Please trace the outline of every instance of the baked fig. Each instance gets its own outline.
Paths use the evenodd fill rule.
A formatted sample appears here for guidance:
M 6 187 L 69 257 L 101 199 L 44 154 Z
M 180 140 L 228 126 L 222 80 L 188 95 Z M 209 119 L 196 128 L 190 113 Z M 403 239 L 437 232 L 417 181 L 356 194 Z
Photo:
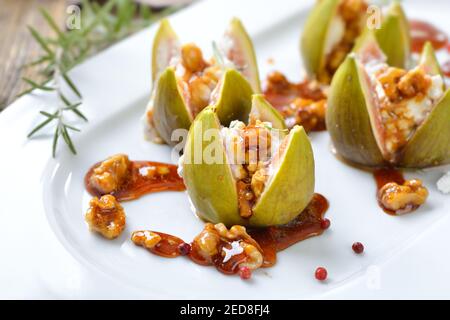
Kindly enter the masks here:
M 431 45 L 426 46 L 419 65 L 410 70 L 401 69 L 389 66 L 386 57 L 379 47 L 374 35 L 367 37 L 366 42 L 357 53 L 350 54 L 338 70 L 331 85 L 326 116 L 326 123 L 336 151 L 343 158 L 354 163 L 371 167 L 390 165 L 411 168 L 422 168 L 446 164 L 450 163 L 450 92 L 445 90 L 444 82 Z
M 277 130 L 268 122 L 250 120 L 248 125 L 240 121 L 234 121 L 228 126 L 222 126 L 214 107 L 207 107 L 195 119 L 190 129 L 183 156 L 180 160 L 183 178 L 191 200 L 198 214 L 202 219 L 215 223 L 221 222 L 227 225 L 243 225 L 257 227 L 285 224 L 298 216 L 311 200 L 314 190 L 314 159 L 310 142 L 302 127 L 296 126 L 288 134 L 283 130 Z
M 221 46 L 214 46 L 215 57 L 208 61 L 204 59 L 201 49 L 192 43 L 180 45 L 178 38 L 167 20 L 162 21 L 155 37 L 152 54 L 152 72 L 153 86 L 151 99 L 148 105 L 145 119 L 151 138 L 155 141 L 174 145 L 179 141 L 173 141 L 172 136 L 173 131 L 177 129 L 188 129 L 195 116 L 208 105 L 212 104 L 216 106 L 218 116 L 223 123 L 228 123 L 232 120 L 247 120 L 251 105 L 251 96 L 254 91 L 259 91 L 259 79 L 255 56 L 251 40 L 239 20 L 234 18 L 226 31 Z
M 309 76 L 327 84 L 331 82 L 333 75 L 349 53 L 353 50 L 355 43 L 368 27 L 368 3 L 364 0 L 321 0 L 316 3 L 305 24 L 300 43 L 301 51 L 305 67 Z M 388 58 L 388 62 L 399 67 L 404 67 L 409 58 L 410 48 L 410 43 L 408 23 L 401 6 L 395 1 L 386 11 L 379 27 L 376 32 L 376 36 L 382 49 Z

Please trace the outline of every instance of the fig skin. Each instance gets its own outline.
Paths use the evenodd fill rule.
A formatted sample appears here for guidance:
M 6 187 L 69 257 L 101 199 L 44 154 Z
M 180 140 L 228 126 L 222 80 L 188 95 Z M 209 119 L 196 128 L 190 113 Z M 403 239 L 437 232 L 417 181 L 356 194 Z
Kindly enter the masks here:
M 373 133 L 371 120 L 367 106 L 370 95 L 368 94 L 369 88 L 364 89 L 361 84 L 362 80 L 365 75 L 359 71 L 358 62 L 354 55 L 349 55 L 337 71 L 332 82 L 328 99 L 328 106 L 326 114 L 326 125 L 337 153 L 348 161 L 370 167 L 377 167 L 382 166 L 386 163 L 379 148 L 375 137 Z
M 380 29 L 376 30 L 375 33 L 379 46 L 385 54 L 387 58 L 387 63 L 391 66 L 402 68 L 407 68 L 409 62 L 411 51 L 411 44 L 409 23 L 405 13 L 401 5 L 398 1 L 394 1 L 389 8 L 384 18 Z
M 203 151 L 212 143 L 203 139 L 205 131 L 209 129 L 220 130 L 220 122 L 212 107 L 207 107 L 195 119 L 189 131 L 183 157 L 183 178 L 190 198 L 200 218 L 215 223 L 221 222 L 228 226 L 237 225 L 244 225 L 245 221 L 239 216 L 238 197 L 236 183 L 233 177 L 230 167 L 225 161 L 226 157 L 225 149 L 221 140 L 217 147 L 218 155 L 223 159 L 222 163 L 206 163 L 203 158 L 199 164 L 195 162 L 197 156 L 203 157 Z M 201 146 L 202 154 L 196 155 L 195 150 Z
M 174 130 L 179 129 L 189 129 L 193 119 L 192 115 L 185 103 L 183 96 L 177 83 L 174 67 L 168 67 L 160 76 L 158 80 L 153 101 L 153 123 L 161 139 L 169 145 L 176 145 L 179 141 L 172 141 L 171 137 Z M 247 121 L 251 110 L 251 99 L 253 92 L 247 80 L 237 71 L 233 69 L 229 69 L 225 71 L 220 82 L 221 87 L 218 94 L 218 100 L 216 104 L 216 111 L 222 123 L 228 125 L 231 121 L 236 120 Z
M 443 78 L 445 77 L 444 76 L 437 58 L 433 47 L 431 42 L 426 42 L 423 49 L 419 63 L 423 68 L 426 73 L 432 75 L 439 75 Z M 445 82 L 443 86 L 445 90 Z
M 263 193 L 253 209 L 253 214 L 250 220 L 250 225 L 258 227 L 287 224 L 296 217 L 304 210 L 311 200 L 314 192 L 315 184 L 315 168 L 313 152 L 309 139 L 303 127 L 299 126 L 295 126 L 290 132 L 288 138 L 285 153 L 281 158 L 281 162 L 275 175 L 267 184 Z
M 258 93 L 262 92 L 261 87 L 257 62 L 256 56 L 254 48 L 252 41 L 240 19 L 234 17 L 231 21 L 228 29 L 226 34 L 231 37 L 240 44 L 240 48 L 244 48 L 242 54 L 246 55 L 244 60 L 247 62 L 246 68 L 248 69 L 244 73 L 245 78 L 249 81 L 254 92 Z
M 221 126 L 214 107 L 208 107 L 200 113 L 193 123 L 189 132 L 182 163 L 184 181 L 190 198 L 200 217 L 205 220 L 214 223 L 221 222 L 228 226 L 239 225 L 261 227 L 287 223 L 299 215 L 309 203 L 314 191 L 314 158 L 310 142 L 303 128 L 296 125 L 283 144 L 284 152 L 280 158 L 275 170 L 275 175 L 267 183 L 264 191 L 253 208 L 253 215 L 248 219 L 241 218 L 239 212 L 237 186 L 230 167 L 226 160 L 226 151 L 221 137 L 216 137 L 211 141 L 205 141 L 201 138 L 207 130 L 212 129 L 220 130 Z M 211 143 L 215 143 L 216 156 L 225 160 L 220 163 L 209 163 L 200 158 L 206 148 L 211 148 Z M 195 148 L 201 146 L 202 154 L 195 155 Z M 195 164 L 194 160 L 196 156 L 200 163 Z
M 443 98 L 432 110 L 428 117 L 418 129 L 402 151 L 400 166 L 407 168 L 423 168 L 450 164 L 450 103 L 450 92 L 448 89 Z
M 355 55 L 349 55 L 346 60 L 339 68 L 331 85 L 326 120 L 328 130 L 337 153 L 349 162 L 368 167 L 382 167 L 388 165 L 407 168 L 424 168 L 448 164 L 450 163 L 450 128 L 449 124 L 450 116 L 450 94 L 448 90 L 441 99 L 433 108 L 428 116 L 417 129 L 404 148 L 399 151 L 393 163 L 388 163 L 383 156 L 380 146 L 375 137 L 374 131 L 380 125 L 375 122 L 376 117 L 371 114 L 375 108 L 372 100 L 373 94 L 368 83 L 367 75 Z M 421 61 L 429 63 L 421 66 L 426 70 L 432 70 L 436 73 L 440 73 L 433 50 L 430 46 L 423 54 Z
M 188 130 L 192 121 L 192 116 L 187 107 L 178 86 L 174 68 L 169 66 L 159 77 L 158 80 L 153 101 L 153 124 L 161 139 L 166 143 L 170 145 L 174 145 L 179 142 L 171 140 L 172 132 L 176 129 L 184 129 Z
M 152 51 L 152 84 L 155 84 L 157 80 L 159 75 L 168 67 L 172 58 L 174 53 L 179 52 L 180 46 L 179 40 L 177 35 L 166 18 L 161 20 L 160 25 L 157 31 L 153 42 Z M 167 53 L 171 53 L 170 55 Z
M 282 130 L 288 130 L 284 119 L 282 115 L 265 99 L 264 95 L 260 94 L 254 94 L 252 97 L 252 108 L 250 116 L 252 118 L 257 119 L 263 122 L 269 122 L 272 124 L 272 128 Z
M 227 126 L 234 120 L 239 120 L 245 122 L 249 121 L 248 120 L 251 109 L 253 91 L 249 83 L 239 72 L 234 69 L 228 69 L 222 78 L 220 92 L 218 100 L 215 103 L 215 107 L 217 115 L 223 125 Z
M 325 66 L 325 44 L 330 24 L 337 11 L 340 0 L 322 0 L 317 2 L 308 17 L 304 27 L 300 42 L 301 53 L 306 71 L 311 78 L 315 78 Z

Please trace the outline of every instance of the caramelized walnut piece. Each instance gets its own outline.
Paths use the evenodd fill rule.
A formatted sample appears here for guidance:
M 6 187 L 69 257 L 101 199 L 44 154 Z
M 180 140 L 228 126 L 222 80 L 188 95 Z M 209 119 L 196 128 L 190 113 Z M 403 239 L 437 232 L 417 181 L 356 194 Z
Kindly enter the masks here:
M 313 101 L 313 100 L 299 98 L 294 100 L 291 107 L 295 110 L 295 121 L 297 125 L 302 125 L 307 132 L 314 131 L 319 131 L 325 129 L 326 100 Z
M 250 184 L 245 182 L 247 179 L 246 180 L 242 180 L 237 182 L 238 197 L 239 213 L 241 217 L 247 219 L 251 217 L 253 213 L 252 210 L 253 205 L 255 197 L 255 195 L 252 190 Z
M 246 231 L 245 227 L 241 226 L 233 226 L 228 230 L 225 225 L 221 223 L 214 225 L 210 223 L 206 223 L 204 230 L 193 240 L 193 246 L 199 255 L 201 256 L 211 263 L 219 261 L 225 263 L 234 255 L 245 254 L 245 259 L 239 263 L 236 269 L 237 271 L 241 267 L 247 267 L 253 270 L 262 266 L 263 260 L 262 250 L 256 242 Z M 219 255 L 220 259 L 216 259 Z
M 93 171 L 90 181 L 93 187 L 103 194 L 113 193 L 111 192 L 117 191 L 127 178 L 130 172 L 131 163 L 127 155 L 122 154 L 118 154 L 110 157 L 97 166 Z
M 267 86 L 266 91 L 271 92 L 273 92 L 282 93 L 287 91 L 291 89 L 291 84 L 288 80 L 285 75 L 278 71 L 272 71 L 267 77 Z
M 191 112 L 194 117 L 207 106 L 210 104 L 211 97 L 219 81 L 222 71 L 219 65 L 216 64 L 214 60 L 208 62 L 204 60 L 201 49 L 194 44 L 190 43 L 182 46 L 181 51 L 181 64 L 183 68 L 182 75 L 178 80 L 178 84 L 190 109 Z
M 397 102 L 402 99 L 401 94 L 398 87 L 399 80 L 406 74 L 406 71 L 398 68 L 390 67 L 379 75 L 378 76 L 378 80 L 381 83 L 385 93 L 389 100 L 393 102 Z
M 126 216 L 123 208 L 113 195 L 104 195 L 99 199 L 95 196 L 90 202 L 90 206 L 86 214 L 85 219 L 88 224 L 91 231 L 97 232 L 106 238 L 111 239 L 117 238 L 125 228 Z
M 427 92 L 431 85 L 431 79 L 426 76 L 425 72 L 421 69 L 416 68 L 416 69 L 410 71 L 403 76 L 400 80 L 398 84 L 398 88 L 403 97 L 408 99 L 416 97 L 419 95 L 426 95 Z
M 271 133 L 267 127 L 261 121 L 257 120 L 245 127 L 240 128 L 239 139 L 233 139 L 233 151 L 242 150 L 245 155 L 244 162 L 239 168 L 239 174 L 237 184 L 239 211 L 241 217 L 248 219 L 253 215 L 252 209 L 258 197 L 263 193 L 268 177 L 266 166 L 270 159 L 271 153 L 272 138 Z M 237 155 L 237 151 L 233 154 Z
M 261 164 L 261 161 L 260 163 L 261 167 L 258 168 L 253 175 L 251 181 L 251 187 L 252 191 L 256 198 L 259 198 L 263 192 L 265 187 L 265 185 L 268 179 L 268 174 L 266 170 Z
M 324 83 L 329 83 L 332 77 L 349 52 L 350 52 L 354 45 L 356 38 L 361 34 L 364 24 L 365 19 L 364 18 L 368 6 L 365 0 L 343 0 L 340 4 L 338 10 L 339 15 L 342 19 L 345 25 L 345 31 L 341 40 L 328 55 L 326 59 L 326 64 L 324 70 L 318 76 L 319 80 Z
M 161 240 L 161 236 L 154 232 L 150 231 L 136 231 L 132 233 L 131 239 L 136 245 L 141 246 L 148 249 L 153 249 Z
M 202 50 L 193 43 L 189 43 L 182 46 L 181 51 L 181 58 L 182 64 L 186 69 L 188 71 L 193 73 L 201 71 L 208 65 L 203 58 Z
M 418 68 L 408 71 L 401 69 L 390 67 L 379 72 L 376 76 L 384 91 L 386 97 L 381 97 L 380 104 L 380 109 L 381 121 L 386 129 L 384 135 L 386 147 L 389 152 L 393 154 L 405 145 L 418 124 L 417 119 L 414 118 L 413 114 L 408 106 L 408 102 L 412 99 L 418 99 L 425 98 L 432 83 L 431 79 L 422 69 Z
M 414 179 L 412 180 L 407 180 L 401 185 L 394 182 L 388 183 L 379 190 L 378 197 L 381 204 L 384 208 L 397 214 L 401 214 L 413 211 L 423 204 L 424 204 L 428 196 L 428 192 L 420 180 Z

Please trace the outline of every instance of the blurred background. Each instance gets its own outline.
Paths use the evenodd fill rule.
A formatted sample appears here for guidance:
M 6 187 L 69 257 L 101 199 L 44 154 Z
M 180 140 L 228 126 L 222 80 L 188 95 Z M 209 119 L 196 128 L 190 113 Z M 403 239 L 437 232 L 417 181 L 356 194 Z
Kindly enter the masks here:
M 128 35 L 149 25 L 163 16 L 169 14 L 190 3 L 195 0 L 53 0 L 0 0 L 0 69 L 0 111 L 7 107 L 19 96 L 37 85 L 44 83 L 51 76 L 50 72 L 51 68 L 50 61 L 45 59 L 45 46 L 62 51 L 68 69 L 81 62 L 86 58 Z M 33 34 L 34 29 L 38 34 Z

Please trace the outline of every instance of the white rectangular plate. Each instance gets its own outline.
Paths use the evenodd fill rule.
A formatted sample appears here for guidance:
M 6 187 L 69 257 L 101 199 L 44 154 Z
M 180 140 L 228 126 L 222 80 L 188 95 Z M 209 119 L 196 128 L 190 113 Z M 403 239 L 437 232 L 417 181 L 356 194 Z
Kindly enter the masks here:
M 198 266 L 185 259 L 162 259 L 134 246 L 129 239 L 131 231 L 142 229 L 151 229 L 169 233 L 191 240 L 202 228 L 202 223 L 192 214 L 186 194 L 171 192 L 148 195 L 139 200 L 123 204 L 127 213 L 127 227 L 123 235 L 115 241 L 107 241 L 89 232 L 83 218 L 89 198 L 83 187 L 83 176 L 90 165 L 112 154 L 125 152 L 134 160 L 171 161 L 169 147 L 153 144 L 144 140 L 140 120 L 150 93 L 150 54 L 152 40 L 156 27 L 154 26 L 127 39 L 75 68 L 71 74 L 84 96 L 83 108 L 89 119 L 75 139 L 79 155 L 73 156 L 64 147 L 60 148 L 56 159 L 49 158 L 51 132 L 44 132 L 33 140 L 26 140 L 26 133 L 38 122 L 37 111 L 56 100 L 50 95 L 39 91 L 22 98 L 0 115 L 0 142 L 1 150 L 0 183 L 2 231 L 0 235 L 0 298 L 178 298 L 265 299 L 289 298 L 450 298 L 450 274 L 448 249 L 450 221 L 450 200 L 436 190 L 435 183 L 441 172 L 408 172 L 406 176 L 422 178 L 430 191 L 428 203 L 415 213 L 401 217 L 391 217 L 380 211 L 375 198 L 375 184 L 371 175 L 342 164 L 330 153 L 330 140 L 326 132 L 311 135 L 316 161 L 316 189 L 330 200 L 331 207 L 327 215 L 332 221 L 332 228 L 323 235 L 300 243 L 279 254 L 279 260 L 274 268 L 256 271 L 251 281 L 245 282 L 236 277 L 225 276 L 210 268 Z M 193 41 L 208 49 L 212 40 L 220 37 L 231 16 L 241 17 L 254 41 L 262 77 L 272 70 L 280 70 L 294 80 L 299 80 L 303 74 L 299 54 L 298 42 L 302 25 L 313 1 L 284 0 L 274 1 L 250 0 L 202 1 L 171 17 L 171 22 L 183 41 Z M 408 15 L 432 21 L 445 30 L 450 30 L 450 22 L 445 15 L 450 9 L 448 1 L 417 1 L 405 2 Z M 314 269 L 323 265 L 329 270 L 329 280 L 322 284 L 314 279 Z M 363 255 L 357 256 L 350 250 L 354 241 L 362 241 L 367 249 Z M 273 57 L 275 65 L 267 63 Z

